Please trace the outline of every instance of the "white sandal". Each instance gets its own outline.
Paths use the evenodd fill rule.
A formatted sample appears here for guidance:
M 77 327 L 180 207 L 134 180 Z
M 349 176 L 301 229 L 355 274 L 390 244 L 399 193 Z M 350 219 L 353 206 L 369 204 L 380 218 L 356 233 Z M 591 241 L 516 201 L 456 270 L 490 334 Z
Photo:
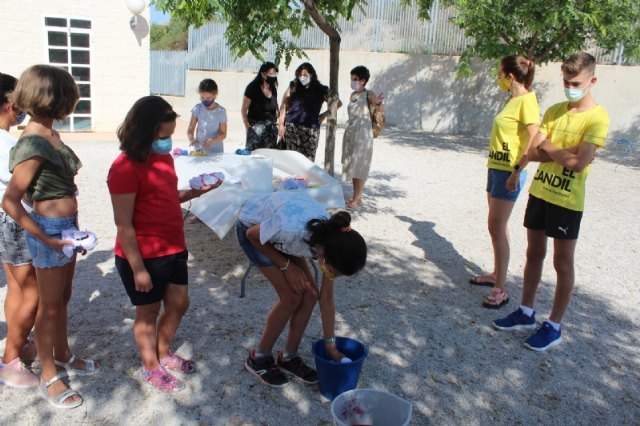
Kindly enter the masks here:
M 83 360 L 85 364 L 85 369 L 80 369 L 72 367 L 73 362 L 76 360 L 75 355 L 72 355 L 67 362 L 57 361 L 59 360 L 54 360 L 54 363 L 58 366 L 65 368 L 68 373 L 74 374 L 80 376 L 88 376 L 93 375 L 99 372 L 100 368 L 93 360 L 89 359 Z
M 38 392 L 39 396 L 57 408 L 69 409 L 76 408 L 83 404 L 83 400 L 79 393 L 71 389 L 68 389 L 55 396 L 50 396 L 47 389 L 55 382 L 69 376 L 66 372 L 62 372 L 46 382 L 42 383 L 38 386 Z M 66 400 L 73 396 L 78 396 L 79 399 L 71 402 L 65 403 Z

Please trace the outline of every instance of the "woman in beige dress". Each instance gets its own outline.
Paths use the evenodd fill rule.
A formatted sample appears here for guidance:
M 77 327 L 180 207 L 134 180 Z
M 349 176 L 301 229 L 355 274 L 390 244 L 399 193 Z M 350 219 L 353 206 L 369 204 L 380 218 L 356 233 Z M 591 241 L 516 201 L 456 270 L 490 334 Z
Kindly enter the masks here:
M 358 66 L 351 70 L 351 86 L 353 90 L 348 107 L 348 114 L 349 118 L 343 139 L 342 167 L 345 181 L 351 179 L 353 183 L 353 197 L 346 202 L 347 208 L 354 209 L 360 207 L 365 182 L 369 174 L 373 151 L 373 135 L 371 115 L 376 111 L 384 111 L 382 103 L 383 98 L 382 94 L 378 96 L 365 88 L 370 76 L 369 70 L 363 66 Z

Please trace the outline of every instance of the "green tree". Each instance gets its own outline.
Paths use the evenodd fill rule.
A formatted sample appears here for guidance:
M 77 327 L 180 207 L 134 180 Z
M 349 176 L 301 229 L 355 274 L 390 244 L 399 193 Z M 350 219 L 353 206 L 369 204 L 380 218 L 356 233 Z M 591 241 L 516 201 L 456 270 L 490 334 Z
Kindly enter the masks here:
M 625 56 L 629 58 L 640 58 L 640 0 L 522 0 L 518 1 L 502 0 L 444 0 L 442 5 L 454 7 L 458 13 L 454 21 L 472 41 L 461 56 L 459 72 L 462 76 L 470 74 L 470 58 L 475 57 L 490 60 L 496 60 L 511 54 L 524 54 L 538 63 L 561 60 L 573 53 L 596 45 L 612 52 L 621 43 L 624 47 Z M 434 0 L 417 0 L 421 17 L 428 19 Z
M 169 23 L 161 25 L 157 24 L 152 24 L 150 31 L 151 50 L 187 50 L 188 46 L 188 30 L 189 24 L 179 17 L 172 17 Z
M 198 27 L 207 22 L 216 19 L 229 24 L 225 36 L 233 54 L 238 58 L 250 51 L 259 60 L 264 61 L 263 55 L 266 51 L 264 46 L 268 40 L 276 45 L 276 64 L 283 60 L 287 66 L 294 56 L 300 57 L 304 56 L 303 51 L 286 35 L 299 36 L 303 29 L 316 26 L 328 36 L 330 45 L 329 112 L 325 150 L 325 169 L 332 174 L 334 170 L 335 132 L 337 121 L 339 55 L 341 38 L 339 32 L 338 19 L 343 18 L 350 19 L 354 8 L 364 0 L 204 0 L 151 0 L 156 8 L 164 12 L 171 12 L 172 16 L 177 16 Z

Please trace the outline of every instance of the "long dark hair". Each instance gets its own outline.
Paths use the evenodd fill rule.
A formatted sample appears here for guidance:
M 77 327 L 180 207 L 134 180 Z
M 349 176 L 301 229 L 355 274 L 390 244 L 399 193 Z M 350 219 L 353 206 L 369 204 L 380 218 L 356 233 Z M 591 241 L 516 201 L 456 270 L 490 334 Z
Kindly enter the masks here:
M 120 142 L 120 150 L 124 152 L 128 157 L 137 162 L 145 162 L 150 154 L 152 144 L 157 134 L 162 123 L 175 121 L 177 117 L 170 104 L 162 98 L 158 96 L 146 96 L 136 101 L 128 113 L 124 121 L 119 127 L 117 131 L 117 135 Z
M 11 75 L 0 73 L 0 106 L 5 104 L 9 102 L 9 98 L 8 95 L 14 91 L 17 84 L 17 79 Z
M 342 274 L 349 276 L 354 274 L 363 268 L 366 264 L 367 248 L 365 241 L 358 232 L 350 228 L 351 218 L 349 213 L 342 211 L 334 214 L 328 219 L 313 219 L 307 223 L 307 229 L 310 233 L 309 238 L 305 241 L 311 246 L 319 246 L 323 248 L 325 260 L 333 267 Z
M 315 96 L 322 93 L 324 86 L 319 81 L 314 67 L 309 62 L 305 62 L 298 66 L 295 72 L 296 78 L 290 82 L 289 86 L 290 90 L 290 95 L 288 98 L 287 108 L 291 105 L 296 94 L 303 94 L 309 96 Z M 300 83 L 299 79 L 300 73 L 305 69 L 310 75 L 311 80 L 307 88 Z
M 253 81 L 256 85 L 261 86 L 266 80 L 262 77 L 262 73 L 267 73 L 271 69 L 275 69 L 277 73 L 279 71 L 278 67 L 272 62 L 266 62 L 261 65 L 257 74 Z M 268 83 L 270 87 L 271 93 L 277 93 L 277 82 L 274 84 Z

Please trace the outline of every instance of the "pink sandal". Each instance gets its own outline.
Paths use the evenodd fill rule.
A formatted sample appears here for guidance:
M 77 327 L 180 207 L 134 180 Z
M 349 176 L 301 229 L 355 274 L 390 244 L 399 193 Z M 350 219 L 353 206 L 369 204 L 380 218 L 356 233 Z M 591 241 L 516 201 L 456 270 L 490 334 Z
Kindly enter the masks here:
M 487 296 L 483 302 L 482 306 L 489 309 L 497 309 L 501 307 L 509 302 L 509 297 L 507 292 L 499 288 L 493 288 L 489 296 Z
M 167 369 L 172 371 L 184 374 L 191 374 L 195 373 L 196 369 L 196 365 L 193 361 L 187 360 L 181 357 L 174 353 L 170 352 L 165 356 L 160 359 L 161 365 Z
M 142 367 L 142 377 L 145 381 L 159 390 L 166 393 L 173 393 L 184 389 L 184 384 L 178 379 L 166 371 L 162 365 L 153 370 L 147 370 L 146 368 Z

